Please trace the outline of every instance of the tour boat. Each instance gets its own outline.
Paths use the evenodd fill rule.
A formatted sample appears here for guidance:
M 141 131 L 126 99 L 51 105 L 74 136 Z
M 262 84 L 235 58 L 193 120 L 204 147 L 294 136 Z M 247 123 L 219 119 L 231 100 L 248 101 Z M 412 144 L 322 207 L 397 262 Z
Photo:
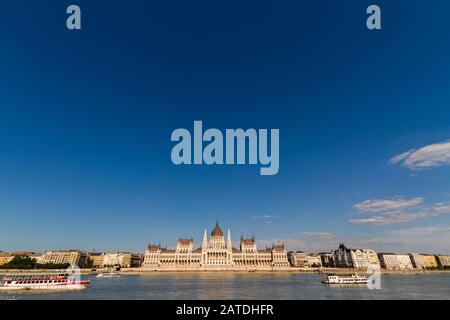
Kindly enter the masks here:
M 101 273 L 96 276 L 98 278 L 114 278 L 119 277 L 121 276 L 116 273 L 112 272 L 107 272 L 109 273 Z
M 38 274 L 16 275 L 5 275 L 0 281 L 0 290 L 15 290 L 19 289 L 24 290 L 68 290 L 85 289 L 89 285 L 89 281 L 82 281 L 77 277 L 73 275 L 69 275 L 68 273 L 61 273 L 57 274 Z
M 336 284 L 343 285 L 350 284 L 348 285 L 355 284 L 365 284 L 369 283 L 369 280 L 364 276 L 360 276 L 355 274 L 347 275 L 341 275 L 329 274 L 322 282 L 322 283 L 329 284 Z

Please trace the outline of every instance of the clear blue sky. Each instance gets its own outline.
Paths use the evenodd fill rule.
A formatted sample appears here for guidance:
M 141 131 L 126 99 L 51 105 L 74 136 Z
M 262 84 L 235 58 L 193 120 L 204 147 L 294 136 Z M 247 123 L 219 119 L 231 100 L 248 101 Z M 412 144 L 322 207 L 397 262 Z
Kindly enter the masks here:
M 148 241 L 173 246 L 179 236 L 192 236 L 199 244 L 205 226 L 210 232 L 217 218 L 237 241 L 241 233 L 256 235 L 262 246 L 284 238 L 290 248 L 313 250 L 336 248 L 339 241 L 380 250 L 450 252 L 450 168 L 448 159 L 450 132 L 450 30 L 448 23 L 449 1 L 234 1 L 33 1 L 5 1 L 0 14 L 0 250 L 35 250 L 69 248 L 144 251 Z M 193 120 L 202 120 L 206 128 L 280 128 L 280 172 L 274 176 L 260 176 L 258 166 L 174 166 L 170 159 L 170 133 L 181 126 L 192 130 Z M 65 29 L 66 7 L 75 2 L 82 9 L 82 30 L 73 32 Z M 366 7 L 374 2 L 382 8 L 382 31 L 366 30 Z M 412 149 L 410 153 L 390 162 L 391 158 Z

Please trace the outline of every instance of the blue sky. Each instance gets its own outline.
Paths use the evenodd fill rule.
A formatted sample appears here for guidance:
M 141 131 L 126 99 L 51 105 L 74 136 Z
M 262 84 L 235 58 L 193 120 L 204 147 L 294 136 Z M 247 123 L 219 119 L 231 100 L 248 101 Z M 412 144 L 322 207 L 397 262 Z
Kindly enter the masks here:
M 0 17 L 0 192 L 0 250 L 36 250 L 70 248 L 143 251 L 149 241 L 174 247 L 177 237 L 192 236 L 199 244 L 205 226 L 210 231 L 218 218 L 223 228 L 229 227 L 236 242 L 242 233 L 256 236 L 262 246 L 284 238 L 289 248 L 308 250 L 330 250 L 343 240 L 350 245 L 393 251 L 450 252 L 450 144 L 450 30 L 447 23 L 448 1 L 212 1 L 75 1 L 82 9 L 82 31 L 67 31 L 65 8 L 73 2 L 45 0 L 31 3 L 22 0 L 4 3 Z M 192 129 L 194 120 L 202 120 L 205 128 L 280 128 L 280 172 L 274 176 L 259 176 L 259 166 L 174 166 L 170 159 L 172 131 L 177 128 Z M 374 2 L 382 8 L 382 31 L 368 31 L 365 26 L 366 7 Z

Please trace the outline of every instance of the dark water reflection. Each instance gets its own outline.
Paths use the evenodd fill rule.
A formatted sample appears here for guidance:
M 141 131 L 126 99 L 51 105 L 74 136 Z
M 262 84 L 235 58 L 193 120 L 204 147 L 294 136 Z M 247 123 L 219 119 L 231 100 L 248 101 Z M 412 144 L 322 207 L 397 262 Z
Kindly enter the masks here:
M 159 273 L 144 275 L 128 275 L 117 278 L 96 278 L 91 276 L 87 277 L 91 282 L 90 288 L 82 291 L 50 292 L 0 292 L 0 299 L 14 298 L 19 299 L 450 299 L 450 274 L 439 274 L 381 275 L 381 290 L 370 290 L 365 286 L 341 287 L 329 287 L 321 283 L 323 275 L 284 273 L 274 274 L 244 273 L 225 273 Z

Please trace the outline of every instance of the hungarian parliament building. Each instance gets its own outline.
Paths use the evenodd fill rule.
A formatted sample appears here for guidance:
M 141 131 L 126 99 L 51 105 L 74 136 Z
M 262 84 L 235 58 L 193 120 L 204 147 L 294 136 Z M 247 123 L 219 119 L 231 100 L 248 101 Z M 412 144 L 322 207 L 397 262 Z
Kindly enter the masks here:
M 195 249 L 193 239 L 179 239 L 177 243 L 176 249 L 171 249 L 163 248 L 159 245 L 148 245 L 142 266 L 143 270 L 162 271 L 220 271 L 224 270 L 237 271 L 243 270 L 250 271 L 260 271 L 285 270 L 290 268 L 288 260 L 287 252 L 284 245 L 274 245 L 270 248 L 258 251 L 255 237 L 247 239 L 241 237 L 240 242 L 239 249 L 233 247 L 231 237 L 230 230 L 228 229 L 226 241 L 222 231 L 217 221 L 215 228 L 212 230 L 210 238 L 207 237 L 207 230 L 205 229 L 201 247 Z

